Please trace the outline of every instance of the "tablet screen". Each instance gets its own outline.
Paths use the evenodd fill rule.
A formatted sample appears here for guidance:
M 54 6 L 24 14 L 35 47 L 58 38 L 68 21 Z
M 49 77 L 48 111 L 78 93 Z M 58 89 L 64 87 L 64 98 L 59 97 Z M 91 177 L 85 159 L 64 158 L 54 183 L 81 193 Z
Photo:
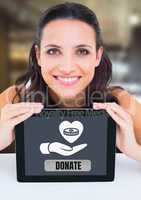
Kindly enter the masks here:
M 25 171 L 26 175 L 49 175 L 58 174 L 64 175 L 68 174 L 91 175 L 106 175 L 106 166 L 107 144 L 107 120 L 106 115 L 93 115 L 89 114 L 88 116 L 80 115 L 74 117 L 75 113 L 73 116 L 67 116 L 63 117 L 63 112 L 62 117 L 58 117 L 56 113 L 52 114 L 46 111 L 45 116 L 43 114 L 38 117 L 33 117 L 27 120 L 24 124 L 25 153 Z M 45 144 L 46 143 L 55 144 L 53 145 L 63 144 L 73 148 L 78 145 L 85 144 L 88 145 L 79 151 L 72 154 L 67 154 L 68 149 L 64 149 L 64 153 L 55 152 L 51 152 L 47 154 L 43 154 L 40 148 L 41 144 Z M 70 134 L 66 135 L 70 130 L 74 132 L 74 135 Z M 69 141 L 73 138 L 70 137 L 73 137 L 74 141 Z M 61 124 L 63 130 L 61 130 Z M 66 140 L 65 135 L 67 138 Z
M 103 111 L 99 112 L 88 109 L 87 111 L 81 110 L 45 110 L 39 114 L 33 116 L 28 119 L 23 123 L 24 153 L 25 176 L 48 176 L 61 176 L 59 177 L 68 176 L 107 176 L 107 170 L 108 138 L 108 134 L 112 134 L 108 130 L 108 123 L 109 117 L 107 113 Z M 111 151 L 115 151 L 112 148 Z

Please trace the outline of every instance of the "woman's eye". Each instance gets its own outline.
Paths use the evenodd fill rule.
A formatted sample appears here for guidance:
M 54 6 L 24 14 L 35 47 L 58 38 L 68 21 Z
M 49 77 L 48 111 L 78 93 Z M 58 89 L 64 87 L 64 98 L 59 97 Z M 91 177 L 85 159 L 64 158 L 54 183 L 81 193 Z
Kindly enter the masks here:
M 55 48 L 54 48 L 47 50 L 47 54 L 51 55 L 55 55 L 60 54 L 59 50 Z
M 88 55 L 89 53 L 90 52 L 86 49 L 79 49 L 78 52 L 78 54 L 83 55 Z

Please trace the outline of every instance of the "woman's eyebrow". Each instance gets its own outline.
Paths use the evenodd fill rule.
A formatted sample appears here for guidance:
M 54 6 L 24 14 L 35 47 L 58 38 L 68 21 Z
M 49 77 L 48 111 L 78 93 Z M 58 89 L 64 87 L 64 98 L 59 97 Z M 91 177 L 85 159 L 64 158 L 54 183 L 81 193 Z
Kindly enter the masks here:
M 81 44 L 76 46 L 73 48 L 85 47 L 93 48 L 93 46 L 85 44 Z
M 62 48 L 61 46 L 53 44 L 49 44 L 44 46 L 45 47 L 51 47 Z
M 85 47 L 93 48 L 93 46 L 91 45 L 85 44 L 82 44 L 74 46 L 74 48 Z M 54 44 L 47 44 L 49 45 L 45 45 L 45 47 L 50 47 L 63 48 L 61 46 Z

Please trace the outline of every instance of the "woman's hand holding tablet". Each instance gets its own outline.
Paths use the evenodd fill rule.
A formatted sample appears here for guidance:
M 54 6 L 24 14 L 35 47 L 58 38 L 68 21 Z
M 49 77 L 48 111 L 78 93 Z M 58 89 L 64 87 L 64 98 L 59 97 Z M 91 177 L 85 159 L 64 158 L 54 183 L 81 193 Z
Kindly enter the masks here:
M 14 139 L 14 130 L 15 126 L 33 115 L 34 113 L 38 113 L 42 111 L 43 105 L 40 103 L 32 103 L 22 102 L 20 103 L 12 104 L 7 104 L 1 109 L 0 116 L 0 150 L 4 149 L 6 147 L 12 143 Z

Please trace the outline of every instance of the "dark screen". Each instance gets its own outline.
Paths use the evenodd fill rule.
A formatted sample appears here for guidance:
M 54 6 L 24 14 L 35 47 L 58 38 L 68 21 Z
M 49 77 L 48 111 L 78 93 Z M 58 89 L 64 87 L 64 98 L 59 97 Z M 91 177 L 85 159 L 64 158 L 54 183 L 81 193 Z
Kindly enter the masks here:
M 33 175 L 40 176 L 45 175 L 49 176 L 50 175 L 105 175 L 106 173 L 107 159 L 106 161 L 107 149 L 107 124 L 108 122 L 107 115 L 104 114 L 96 115 L 97 114 L 84 116 L 78 113 L 72 116 L 66 116 L 52 115 L 46 111 L 46 115 L 35 116 L 30 118 L 24 122 L 24 128 L 25 150 L 25 175 Z M 40 149 L 40 144 L 48 142 L 51 144 L 55 142 L 66 145 L 73 148 L 75 146 L 83 144 L 88 144 L 85 148 L 77 152 L 72 155 L 61 155 L 55 152 L 51 152 L 48 154 L 43 154 Z M 75 141 L 71 143 L 63 137 L 60 132 L 59 127 L 63 121 L 70 121 L 70 126 L 73 125 L 73 127 L 63 127 L 66 132 L 62 132 L 68 134 L 68 130 L 75 131 L 73 132 L 77 133 L 75 125 L 74 121 L 78 121 L 82 124 L 83 128 L 82 132 Z M 81 167 L 76 169 L 73 164 L 75 160 L 75 167 L 81 162 Z M 73 135 L 69 135 L 68 138 L 69 138 Z M 47 170 L 48 168 L 52 170 Z M 76 136 L 72 136 L 75 138 Z

